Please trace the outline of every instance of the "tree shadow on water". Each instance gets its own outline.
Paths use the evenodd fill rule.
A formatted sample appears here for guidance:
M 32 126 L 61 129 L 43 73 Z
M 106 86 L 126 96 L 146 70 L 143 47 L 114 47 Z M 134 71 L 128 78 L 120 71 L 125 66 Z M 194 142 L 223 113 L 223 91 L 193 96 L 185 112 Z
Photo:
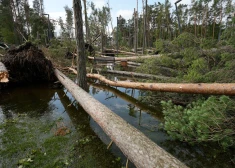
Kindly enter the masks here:
M 119 158 L 118 158 L 109 150 L 107 150 L 107 147 L 100 139 L 95 133 L 92 129 L 90 125 L 90 117 L 79 104 L 72 104 L 72 105 L 68 107 L 68 105 L 72 102 L 68 96 L 69 93 L 65 94 L 66 93 L 61 90 L 57 92 L 57 93 L 61 101 L 61 102 L 65 108 L 67 113 L 76 129 L 78 134 L 78 138 L 76 142 L 77 142 L 74 148 L 73 159 L 73 163 L 72 161 L 71 167 L 78 168 L 97 167 L 103 168 L 107 167 L 108 168 L 116 168 L 121 167 L 121 163 Z

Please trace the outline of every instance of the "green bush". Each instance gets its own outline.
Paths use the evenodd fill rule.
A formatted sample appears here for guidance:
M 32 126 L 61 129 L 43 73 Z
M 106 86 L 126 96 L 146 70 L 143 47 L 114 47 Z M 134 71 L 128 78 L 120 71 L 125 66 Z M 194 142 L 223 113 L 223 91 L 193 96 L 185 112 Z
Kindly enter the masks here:
M 233 60 L 234 58 L 234 54 L 232 53 L 224 52 L 226 53 L 221 53 L 221 61 L 225 61 L 224 62 Z
M 163 51 L 164 47 L 164 41 L 162 39 L 158 39 L 157 41 L 156 39 L 155 46 L 156 46 L 156 50 L 160 52 Z
M 191 47 L 197 47 L 200 43 L 198 39 L 194 34 L 185 32 L 186 33 L 183 33 L 177 37 L 177 38 L 172 41 L 172 44 L 176 45 L 180 50 L 183 49 Z
M 63 46 L 61 41 L 59 41 L 59 40 L 55 38 L 51 40 L 50 43 L 50 49 L 58 49 L 62 47 Z
M 181 55 L 183 56 L 183 61 L 186 66 L 191 65 L 193 60 L 195 60 L 199 58 L 199 54 L 198 49 L 197 49 L 193 47 L 188 47 L 190 48 L 187 48 L 181 51 Z
M 161 65 L 167 67 L 173 68 L 177 68 L 179 65 L 179 63 L 177 59 L 174 59 L 169 56 L 165 55 L 163 55 L 163 56 L 159 58 L 160 64 Z
M 164 128 L 171 137 L 178 140 L 185 141 L 191 143 L 214 142 L 218 142 L 225 148 L 230 147 L 235 145 L 235 124 L 234 105 L 233 107 L 234 101 L 226 96 L 216 97 L 212 96 L 205 100 L 199 100 L 190 104 L 185 108 L 181 106 L 174 105 L 171 101 L 166 102 L 162 101 L 161 103 L 163 107 L 164 121 Z
M 221 39 L 223 42 L 224 40 L 227 45 L 231 45 L 235 47 L 235 41 L 234 34 L 235 28 L 234 27 L 231 27 L 226 29 L 225 28 L 225 32 L 224 30 L 221 36 Z
M 184 79 L 185 79 L 191 82 L 202 82 L 204 78 L 204 75 L 207 71 L 208 73 L 208 66 L 206 60 L 204 58 L 201 58 L 197 59 L 193 61 L 191 66 L 188 69 L 187 73 L 184 77 Z
M 176 46 L 172 44 L 172 42 L 166 40 L 158 39 L 157 39 L 155 43 L 156 49 L 157 52 L 166 53 L 173 53 L 177 51 L 177 47 Z
M 172 68 L 177 68 L 179 66 L 180 62 L 178 59 L 174 59 L 166 55 L 164 55 L 159 58 L 146 59 L 143 61 L 145 62 L 140 65 L 142 66 L 137 67 L 136 71 L 142 73 L 147 73 L 157 75 L 173 76 L 177 76 L 178 71 Z
M 204 77 L 203 82 L 207 82 L 212 83 L 216 82 L 219 83 L 233 83 L 235 82 L 235 78 L 234 73 L 235 73 L 235 69 L 233 69 L 229 70 L 225 68 L 220 68 L 222 69 L 216 69 L 218 70 L 211 71 L 204 75 Z M 232 64 L 234 65 L 234 63 Z M 234 66 L 233 67 L 235 68 Z
M 160 60 L 157 58 L 152 58 L 150 59 L 146 59 L 143 61 L 145 62 L 140 65 L 142 66 L 137 67 L 136 71 L 139 72 L 143 73 L 156 74 L 158 70 L 158 68 L 157 68 L 160 64 Z
M 200 47 L 204 49 L 216 48 L 217 40 L 212 38 L 202 38 L 200 43 Z

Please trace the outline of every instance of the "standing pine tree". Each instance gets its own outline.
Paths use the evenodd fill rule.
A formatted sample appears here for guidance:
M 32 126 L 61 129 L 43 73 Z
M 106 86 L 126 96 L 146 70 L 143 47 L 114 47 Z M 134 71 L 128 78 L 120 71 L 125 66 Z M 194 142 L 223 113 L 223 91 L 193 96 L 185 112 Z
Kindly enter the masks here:
M 72 32 L 73 26 L 72 28 L 73 24 L 73 13 L 72 8 L 70 8 L 67 6 L 64 7 L 66 14 L 66 28 L 68 36 L 68 38 L 72 38 L 73 36 L 73 30 Z
M 86 74 L 86 61 L 85 48 L 83 32 L 83 28 L 82 11 L 81 0 L 73 0 L 73 4 L 75 24 L 75 30 L 77 46 L 78 55 L 77 58 L 77 71 L 78 69 L 77 78 L 77 82 L 78 84 L 82 89 L 87 90 L 88 88 Z

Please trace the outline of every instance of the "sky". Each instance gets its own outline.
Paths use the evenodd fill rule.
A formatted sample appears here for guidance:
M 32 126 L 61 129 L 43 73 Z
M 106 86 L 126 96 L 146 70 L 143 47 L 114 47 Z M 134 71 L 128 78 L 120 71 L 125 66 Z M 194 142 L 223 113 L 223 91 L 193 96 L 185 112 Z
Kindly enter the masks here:
M 111 13 L 113 21 L 113 26 L 115 27 L 117 23 L 116 18 L 120 15 L 127 20 L 131 18 L 135 8 L 137 7 L 137 0 L 109 0 L 109 5 L 111 9 Z M 59 16 L 60 18 L 61 16 L 64 21 L 66 16 L 64 8 L 66 5 L 71 8 L 72 6 L 73 0 L 44 0 L 44 11 L 49 14 L 51 19 L 58 20 Z M 99 8 L 103 6 L 107 5 L 108 0 L 86 0 L 94 2 L 95 6 Z M 148 0 L 148 4 L 153 4 L 156 2 L 160 2 L 162 3 L 166 0 Z M 138 8 L 140 12 L 142 8 L 142 0 L 138 0 L 139 4 Z M 181 3 L 185 4 L 189 4 L 192 0 L 182 0 Z M 34 0 L 29 0 L 30 7 L 31 5 L 32 7 L 32 1 Z M 171 1 L 173 7 L 173 5 L 176 0 L 169 0 Z M 59 29 L 57 25 L 56 30 L 56 32 L 59 32 Z

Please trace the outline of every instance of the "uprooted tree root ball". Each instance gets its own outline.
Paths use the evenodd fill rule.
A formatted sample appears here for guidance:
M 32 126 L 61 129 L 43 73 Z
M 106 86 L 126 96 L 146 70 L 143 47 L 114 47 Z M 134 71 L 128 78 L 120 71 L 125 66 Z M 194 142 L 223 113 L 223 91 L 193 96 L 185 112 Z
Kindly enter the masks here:
M 56 79 L 51 61 L 46 58 L 41 50 L 30 42 L 26 42 L 26 43 L 22 45 L 17 48 L 9 50 L 2 61 L 8 70 L 9 72 L 9 77 L 10 83 L 29 83 L 44 82 L 48 82 L 53 81 Z

